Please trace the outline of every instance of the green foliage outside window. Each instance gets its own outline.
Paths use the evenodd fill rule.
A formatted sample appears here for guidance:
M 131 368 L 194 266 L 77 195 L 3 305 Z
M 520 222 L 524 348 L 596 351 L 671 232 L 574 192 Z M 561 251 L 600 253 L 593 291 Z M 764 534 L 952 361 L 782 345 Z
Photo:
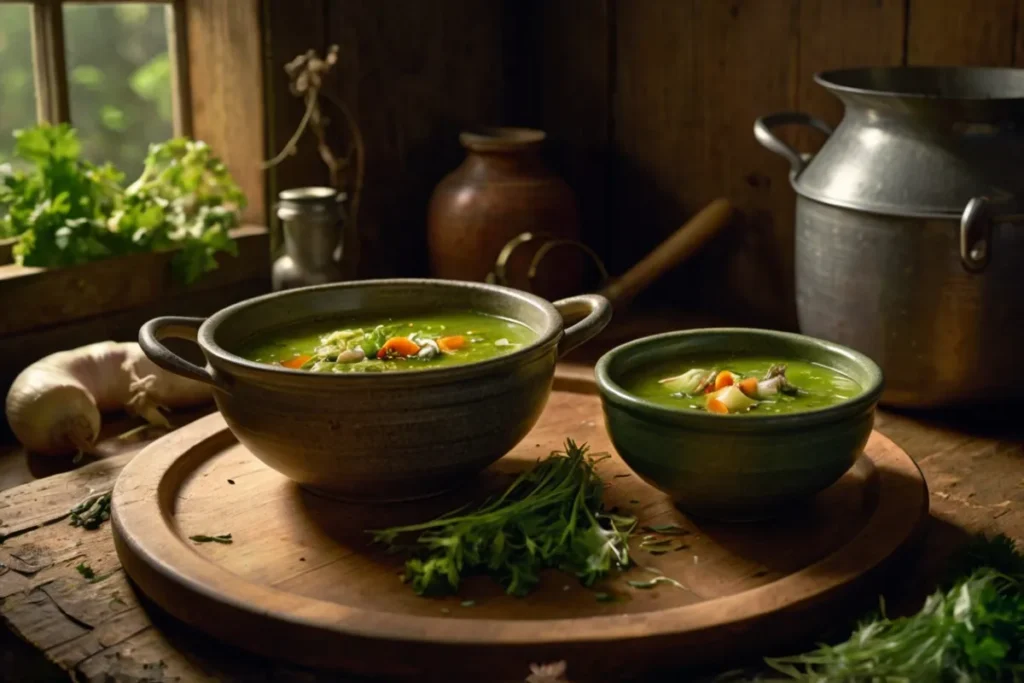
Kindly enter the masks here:
M 165 6 L 140 3 L 118 4 L 83 4 L 67 3 L 64 7 L 64 25 L 71 119 L 81 141 L 83 158 L 97 164 L 110 162 L 130 178 L 141 173 L 149 144 L 173 137 L 171 69 L 168 51 L 168 26 Z M 0 4 L 0 160 L 10 160 L 14 144 L 13 131 L 34 125 L 36 117 L 31 48 L 30 6 L 24 4 Z

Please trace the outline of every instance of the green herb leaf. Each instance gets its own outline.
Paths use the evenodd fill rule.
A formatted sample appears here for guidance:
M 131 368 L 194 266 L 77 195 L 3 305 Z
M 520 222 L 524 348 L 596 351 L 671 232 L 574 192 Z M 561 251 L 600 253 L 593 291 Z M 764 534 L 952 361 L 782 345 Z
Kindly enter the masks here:
M 946 588 L 932 594 L 918 614 L 892 620 L 886 615 L 884 601 L 880 603 L 879 614 L 864 621 L 845 642 L 834 645 L 823 645 L 811 652 L 796 656 L 765 659 L 768 665 L 793 680 L 866 682 L 871 681 L 1020 681 L 1024 669 L 1024 559 L 1008 537 L 1001 536 L 991 540 L 977 539 L 949 563 L 952 571 L 968 573 L 951 576 Z
M 405 575 L 419 595 L 457 592 L 463 575 L 473 572 L 486 572 L 499 582 L 509 594 L 522 596 L 533 590 L 543 569 L 554 567 L 575 574 L 584 585 L 591 585 L 610 571 L 631 565 L 627 540 L 636 524 L 635 518 L 601 512 L 604 485 L 595 470 L 597 459 L 587 456 L 587 445 L 577 446 L 570 438 L 563 453 L 554 453 L 518 476 L 502 495 L 469 512 L 457 510 L 425 523 L 373 531 L 375 541 L 397 548 L 396 541 L 400 535 L 416 534 L 416 555 L 407 561 Z
M 189 539 L 197 543 L 207 543 L 211 542 L 225 544 L 230 544 L 233 542 L 231 533 L 229 533 L 225 534 L 212 536 L 208 535 L 198 535 L 190 536 Z
M 96 575 L 94 571 L 88 564 L 83 562 L 77 565 L 76 569 L 80 575 L 87 579 L 94 579 Z
M 664 576 L 657 576 L 649 580 L 643 581 L 635 580 L 631 580 L 627 582 L 631 587 L 643 590 L 647 590 L 652 589 L 661 583 L 666 583 L 683 590 L 689 590 L 684 585 L 672 578 Z
M 81 527 L 87 530 L 94 530 L 110 518 L 110 511 L 111 491 L 90 496 L 70 510 L 70 526 Z

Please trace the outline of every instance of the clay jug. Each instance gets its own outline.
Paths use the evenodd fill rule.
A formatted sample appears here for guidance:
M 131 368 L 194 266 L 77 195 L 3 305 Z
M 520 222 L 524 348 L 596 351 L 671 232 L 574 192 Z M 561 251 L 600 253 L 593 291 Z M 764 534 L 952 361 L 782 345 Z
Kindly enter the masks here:
M 483 282 L 493 270 L 500 251 L 511 239 L 524 232 L 538 233 L 558 239 L 579 240 L 580 232 L 578 207 L 573 192 L 565 182 L 545 166 L 540 153 L 545 135 L 543 131 L 519 128 L 494 128 L 460 134 L 460 142 L 467 151 L 465 161 L 438 184 L 431 199 L 428 214 L 428 246 L 432 276 L 440 278 Z M 531 259 L 544 240 L 538 239 L 515 250 L 505 268 L 509 286 L 531 290 L 549 300 L 581 293 L 581 282 L 585 261 L 575 249 L 553 250 L 539 262 L 535 278 L 527 280 L 527 272 Z

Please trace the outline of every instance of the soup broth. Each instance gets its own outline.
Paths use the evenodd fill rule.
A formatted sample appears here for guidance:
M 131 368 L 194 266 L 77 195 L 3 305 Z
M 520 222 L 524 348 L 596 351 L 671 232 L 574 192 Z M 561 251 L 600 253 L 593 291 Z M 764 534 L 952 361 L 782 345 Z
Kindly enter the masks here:
M 530 328 L 516 321 L 474 312 L 440 312 L 430 314 L 402 317 L 324 320 L 287 327 L 253 339 L 240 350 L 239 355 L 251 361 L 322 373 L 377 372 L 424 370 L 483 361 L 513 352 L 534 341 L 538 335 Z
M 636 396 L 667 407 L 739 415 L 787 414 L 823 408 L 840 403 L 861 393 L 862 389 L 854 380 L 832 368 L 803 361 L 764 357 L 725 357 L 708 355 L 691 357 L 684 361 L 668 360 L 639 368 L 625 375 L 619 383 L 625 390 Z

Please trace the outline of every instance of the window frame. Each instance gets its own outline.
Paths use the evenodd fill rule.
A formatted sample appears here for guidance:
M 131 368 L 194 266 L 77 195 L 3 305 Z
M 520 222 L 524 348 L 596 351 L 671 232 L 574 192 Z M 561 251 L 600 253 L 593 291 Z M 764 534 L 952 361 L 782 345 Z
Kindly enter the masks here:
M 147 4 L 164 6 L 168 31 L 168 47 L 171 66 L 173 129 L 175 136 L 193 136 L 193 126 L 189 63 L 187 0 L 0 0 L 0 4 L 31 5 L 32 52 L 37 115 L 37 121 L 55 124 L 71 122 L 69 88 L 67 71 L 63 8 L 65 4 L 114 4 L 143 2 Z
M 267 152 L 267 104 L 264 98 L 268 88 L 264 73 L 264 0 L 0 0 L 0 4 L 27 6 L 31 12 L 33 72 L 38 122 L 74 124 L 70 109 L 68 75 L 66 66 L 63 6 L 67 4 L 110 4 L 143 3 L 164 6 L 167 14 L 169 60 L 172 68 L 172 123 L 174 135 L 193 137 L 208 142 L 225 162 L 247 196 L 248 204 L 241 216 L 243 225 L 267 226 L 268 182 L 260 165 Z M 209 38 L 223 36 L 237 24 L 252 29 L 253 36 L 249 41 L 226 45 Z M 0 239 L 0 268 L 11 263 L 11 247 L 18 238 Z M 229 120 L 227 114 L 238 111 L 247 112 L 245 121 Z M 206 65 L 198 80 L 192 76 L 196 63 Z M 246 84 L 251 90 L 238 87 L 239 83 Z

